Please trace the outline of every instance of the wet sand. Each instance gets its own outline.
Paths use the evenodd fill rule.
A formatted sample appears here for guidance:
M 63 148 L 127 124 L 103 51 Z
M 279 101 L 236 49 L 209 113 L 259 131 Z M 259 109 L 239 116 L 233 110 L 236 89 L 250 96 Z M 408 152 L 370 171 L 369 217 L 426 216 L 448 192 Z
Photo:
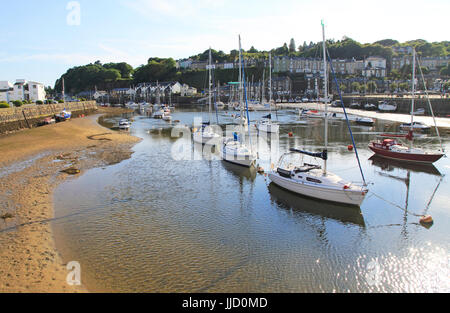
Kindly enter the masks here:
M 386 120 L 395 122 L 406 123 L 410 123 L 411 119 L 411 116 L 407 114 L 387 113 L 382 113 L 374 111 L 367 111 L 363 110 L 353 109 L 346 108 L 347 113 L 358 116 L 370 117 L 376 119 Z M 285 104 L 278 104 L 283 108 L 292 108 L 309 109 L 324 110 L 325 108 L 324 104 L 318 103 L 287 103 Z M 413 120 L 424 123 L 430 126 L 434 127 L 434 122 L 432 117 L 428 116 L 415 116 Z M 450 128 L 450 118 L 436 117 L 436 123 L 439 128 Z M 341 108 L 336 108 L 329 106 L 328 109 L 331 112 L 336 112 L 341 113 L 343 112 Z
M 99 125 L 97 119 L 99 115 L 89 117 L 76 119 L 67 122 L 18 132 L 0 137 L 0 218 L 0 245 L 0 292 L 36 292 L 40 293 L 69 292 L 88 292 L 84 286 L 71 286 L 66 283 L 66 278 L 69 272 L 57 251 L 50 223 L 54 217 L 52 192 L 57 185 L 65 180 L 74 176 L 59 171 L 72 167 L 81 170 L 81 174 L 89 168 L 114 164 L 131 157 L 131 147 L 140 140 L 126 133 L 112 131 Z M 120 110 L 108 109 L 100 112 L 109 113 L 121 112 Z

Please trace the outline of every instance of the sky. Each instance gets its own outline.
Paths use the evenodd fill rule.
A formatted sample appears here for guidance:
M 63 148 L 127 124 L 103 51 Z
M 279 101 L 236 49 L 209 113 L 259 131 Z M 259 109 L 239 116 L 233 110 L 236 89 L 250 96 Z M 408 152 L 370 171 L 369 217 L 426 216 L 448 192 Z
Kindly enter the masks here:
M 373 1 L 345 0 L 338 1 L 328 0 L 186 0 L 40 0 L 16 1 L 0 0 L 1 11 L 0 26 L 0 81 L 5 80 L 27 79 L 54 86 L 55 81 L 71 67 L 96 62 L 126 62 L 135 67 L 146 63 L 149 57 L 171 57 L 175 59 L 186 58 L 204 51 L 210 47 L 227 52 L 238 47 L 238 34 L 242 37 L 243 50 L 252 46 L 261 51 L 281 46 L 294 38 L 297 46 L 305 42 L 321 42 L 321 19 L 325 21 L 327 39 L 340 39 L 344 36 L 366 43 L 388 38 L 403 41 L 421 38 L 431 42 L 448 40 L 450 0 L 430 0 L 426 1 L 382 0 Z

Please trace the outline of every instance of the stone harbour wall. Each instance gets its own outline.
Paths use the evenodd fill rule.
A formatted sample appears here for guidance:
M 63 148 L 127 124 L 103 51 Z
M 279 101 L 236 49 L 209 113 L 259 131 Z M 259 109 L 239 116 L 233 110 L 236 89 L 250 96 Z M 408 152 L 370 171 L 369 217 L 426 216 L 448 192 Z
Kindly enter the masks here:
M 71 102 L 54 104 L 34 105 L 30 105 L 14 108 L 4 108 L 0 109 L 0 134 L 3 133 L 19 130 L 25 128 L 30 128 L 37 127 L 46 117 L 51 117 L 65 109 L 72 112 L 72 117 L 77 117 L 83 114 L 87 115 L 96 111 L 97 107 L 95 101 L 86 101 L 84 102 Z

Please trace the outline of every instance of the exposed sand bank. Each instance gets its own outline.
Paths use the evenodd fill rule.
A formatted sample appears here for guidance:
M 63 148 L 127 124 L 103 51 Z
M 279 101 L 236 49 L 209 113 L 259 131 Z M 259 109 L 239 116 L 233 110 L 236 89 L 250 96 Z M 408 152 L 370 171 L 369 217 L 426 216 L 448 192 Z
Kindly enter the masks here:
M 387 113 L 381 113 L 374 111 L 369 111 L 353 109 L 346 108 L 347 113 L 353 115 L 369 117 L 376 119 L 386 120 L 391 121 L 403 123 L 410 123 L 411 119 L 411 116 L 407 114 Z M 322 112 L 325 108 L 324 104 L 318 103 L 290 103 L 288 104 L 277 104 L 282 108 L 300 108 L 322 110 Z M 437 117 L 436 122 L 437 126 L 441 128 L 450 128 L 450 118 Z M 421 122 L 433 127 L 434 123 L 433 118 L 429 116 L 415 116 L 414 119 L 416 121 Z M 337 108 L 329 106 L 328 109 L 331 112 L 343 112 L 341 108 Z
M 83 171 L 93 167 L 117 163 L 130 157 L 132 153 L 131 148 L 139 139 L 126 133 L 115 132 L 98 125 L 96 121 L 98 116 L 85 117 L 71 121 L 24 131 L 0 137 L 0 215 L 11 214 L 12 218 L 0 219 L 0 292 L 87 292 L 83 286 L 72 287 L 65 282 L 69 272 L 56 250 L 50 223 L 53 216 L 53 190 L 61 182 L 74 176 L 59 172 L 70 167 L 74 167 Z M 114 113 L 120 110 L 109 110 L 110 113 Z

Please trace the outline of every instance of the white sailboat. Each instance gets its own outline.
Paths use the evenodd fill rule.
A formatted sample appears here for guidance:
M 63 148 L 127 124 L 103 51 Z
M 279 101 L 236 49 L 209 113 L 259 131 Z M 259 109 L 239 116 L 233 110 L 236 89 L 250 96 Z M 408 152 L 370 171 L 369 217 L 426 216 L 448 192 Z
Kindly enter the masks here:
M 211 47 L 209 53 L 209 64 L 208 68 L 209 74 L 209 93 L 208 97 L 209 105 L 209 122 L 202 125 L 201 128 L 194 132 L 193 137 L 194 142 L 201 144 L 205 144 L 214 146 L 219 144 L 221 136 L 213 131 L 212 126 L 211 128 L 212 112 L 211 114 L 212 108 L 212 60 Z
M 295 193 L 319 199 L 329 201 L 359 206 L 361 205 L 368 191 L 364 186 L 359 186 L 349 182 L 345 181 L 337 175 L 327 171 L 327 167 L 328 153 L 327 149 L 328 145 L 328 118 L 327 109 L 328 107 L 327 66 L 325 32 L 324 24 L 322 22 L 323 40 L 324 74 L 325 90 L 325 148 L 323 152 L 317 153 L 310 152 L 297 149 L 292 149 L 281 157 L 277 168 L 269 173 L 269 178 L 274 184 L 291 191 Z M 302 162 L 304 155 L 320 158 L 324 160 L 324 166 L 314 165 Z M 294 157 L 302 157 L 296 159 Z
M 270 113 L 269 115 L 265 116 L 258 122 L 256 126 L 257 128 L 260 132 L 273 133 L 278 133 L 279 131 L 279 125 L 273 122 L 272 121 L 272 110 L 271 106 L 272 98 L 272 93 L 270 93 L 269 107 Z M 271 53 L 269 53 L 270 74 L 269 82 L 271 80 L 272 69 L 271 64 Z M 262 91 L 262 99 L 263 97 L 264 91 L 263 93 Z
M 239 165 L 247 167 L 251 167 L 255 165 L 257 157 L 256 154 L 252 151 L 251 144 L 248 148 L 244 142 L 243 143 L 242 137 L 235 133 L 234 138 L 226 139 L 221 150 L 222 160 Z M 243 82 L 245 78 L 245 74 L 243 72 L 242 61 L 243 63 L 242 56 L 241 39 L 239 35 L 239 81 L 240 103 L 240 121 L 239 126 L 241 134 L 244 132 L 244 124 L 242 123 L 249 121 L 244 115 L 244 97 Z M 248 106 L 246 109 L 246 113 L 248 113 Z M 245 95 L 246 99 L 247 102 L 247 95 Z M 248 124 L 247 127 L 248 130 Z

